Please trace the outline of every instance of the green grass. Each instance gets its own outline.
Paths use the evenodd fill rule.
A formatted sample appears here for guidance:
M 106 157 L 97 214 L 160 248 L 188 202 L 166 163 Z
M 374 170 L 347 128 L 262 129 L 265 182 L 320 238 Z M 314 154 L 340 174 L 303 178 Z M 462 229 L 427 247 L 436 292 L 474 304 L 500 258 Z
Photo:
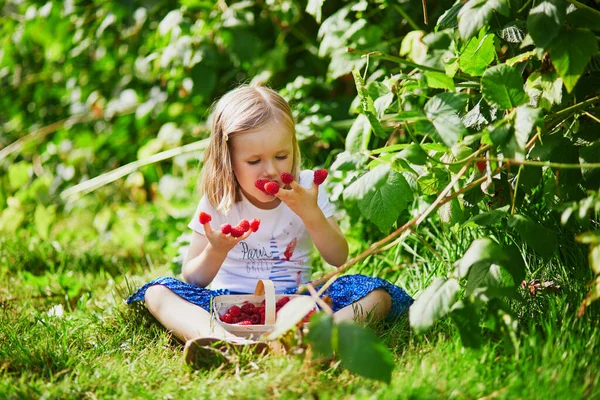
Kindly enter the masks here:
M 445 319 L 424 335 L 415 336 L 404 319 L 392 325 L 380 324 L 374 327 L 396 357 L 396 365 L 390 385 L 354 376 L 335 362 L 312 363 L 302 355 L 254 357 L 242 355 L 233 366 L 197 371 L 190 370 L 182 362 L 182 348 L 153 319 L 141 305 L 127 307 L 123 299 L 139 284 L 157 275 L 171 274 L 172 269 L 165 257 L 120 258 L 99 250 L 58 249 L 50 243 L 40 243 L 30 246 L 17 239 L 0 239 L 0 398 L 174 398 L 263 398 L 267 397 L 332 399 L 345 398 L 499 398 L 600 398 L 599 356 L 600 350 L 599 308 L 595 304 L 582 319 L 575 318 L 577 307 L 583 295 L 585 281 L 569 284 L 570 264 L 581 261 L 581 255 L 573 251 L 561 260 L 542 261 L 531 255 L 529 260 L 530 278 L 540 264 L 546 261 L 543 279 L 554 278 L 561 282 L 563 290 L 530 298 L 517 309 L 522 321 L 518 351 L 504 345 L 502 339 L 489 334 L 483 347 L 477 350 L 463 349 L 456 329 Z M 445 232 L 427 247 L 414 235 L 403 244 L 373 257 L 356 267 L 355 271 L 391 277 L 403 283 L 410 293 L 416 293 L 427 285 L 433 276 L 445 273 L 452 261 L 468 246 L 470 233 Z M 61 317 L 48 314 L 58 304 L 65 310 Z M 421 230 L 424 239 L 436 233 L 432 227 Z

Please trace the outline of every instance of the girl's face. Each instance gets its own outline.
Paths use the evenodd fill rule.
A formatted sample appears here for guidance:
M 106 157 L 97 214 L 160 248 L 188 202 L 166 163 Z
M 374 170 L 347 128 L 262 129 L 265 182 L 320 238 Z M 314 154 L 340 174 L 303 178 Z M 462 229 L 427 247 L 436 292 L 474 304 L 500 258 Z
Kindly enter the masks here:
M 293 161 L 293 134 L 285 124 L 276 120 L 272 120 L 260 128 L 234 135 L 230 139 L 230 151 L 233 171 L 244 196 L 255 206 L 262 209 L 271 209 L 277 207 L 281 201 L 274 196 L 264 193 L 255 187 L 255 181 L 259 179 L 265 179 L 277 181 L 283 187 L 280 177 L 281 172 L 291 172 Z

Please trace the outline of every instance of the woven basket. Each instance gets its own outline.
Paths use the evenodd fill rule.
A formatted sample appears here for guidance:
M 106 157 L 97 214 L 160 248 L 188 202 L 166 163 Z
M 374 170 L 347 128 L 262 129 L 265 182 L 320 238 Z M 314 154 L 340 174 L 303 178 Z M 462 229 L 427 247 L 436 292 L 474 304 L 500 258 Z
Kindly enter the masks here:
M 270 332 L 275 328 L 276 314 L 276 302 L 283 297 L 288 297 L 291 299 L 301 295 L 276 295 L 273 282 L 270 280 L 258 280 L 255 290 L 254 295 L 223 295 L 214 297 L 212 303 L 212 312 L 218 324 L 226 330 L 234 335 L 251 339 L 257 339 L 262 335 Z M 263 300 L 265 300 L 265 325 L 245 325 L 231 324 L 221 321 L 220 316 L 225 314 L 230 307 L 234 305 L 240 306 L 246 302 L 252 303 L 256 306 L 260 306 Z

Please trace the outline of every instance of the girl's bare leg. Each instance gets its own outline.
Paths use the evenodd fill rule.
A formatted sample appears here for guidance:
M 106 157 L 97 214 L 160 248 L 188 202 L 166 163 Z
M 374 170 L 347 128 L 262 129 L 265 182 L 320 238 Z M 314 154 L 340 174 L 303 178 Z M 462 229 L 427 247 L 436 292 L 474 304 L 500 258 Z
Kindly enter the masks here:
M 387 292 L 383 289 L 376 289 L 356 302 L 345 307 L 335 312 L 333 317 L 335 322 L 346 321 L 356 321 L 365 322 L 368 316 L 371 322 L 385 318 L 389 313 L 391 309 L 391 298 Z
M 147 289 L 145 296 L 146 305 L 148 309 L 160 323 L 170 331 L 175 336 L 184 343 L 190 339 L 195 339 L 201 337 L 210 337 L 228 339 L 241 339 L 229 333 L 215 322 L 211 320 L 211 314 L 200 307 L 185 300 L 163 285 L 154 285 Z

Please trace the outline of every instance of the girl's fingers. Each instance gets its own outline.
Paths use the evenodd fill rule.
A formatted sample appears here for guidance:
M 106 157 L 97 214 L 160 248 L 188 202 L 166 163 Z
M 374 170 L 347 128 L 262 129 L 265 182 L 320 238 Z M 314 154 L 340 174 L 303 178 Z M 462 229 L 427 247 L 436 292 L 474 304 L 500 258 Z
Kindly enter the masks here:
M 298 191 L 301 187 L 302 188 L 296 181 L 291 181 L 293 182 L 289 183 L 290 188 L 294 191 Z
M 206 236 L 211 235 L 212 235 L 214 231 L 213 230 L 209 222 L 205 223 L 207 224 L 203 224 L 203 226 L 205 230 Z

